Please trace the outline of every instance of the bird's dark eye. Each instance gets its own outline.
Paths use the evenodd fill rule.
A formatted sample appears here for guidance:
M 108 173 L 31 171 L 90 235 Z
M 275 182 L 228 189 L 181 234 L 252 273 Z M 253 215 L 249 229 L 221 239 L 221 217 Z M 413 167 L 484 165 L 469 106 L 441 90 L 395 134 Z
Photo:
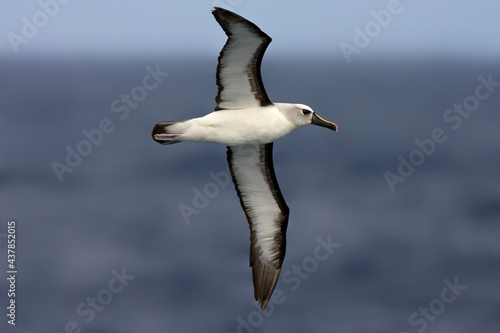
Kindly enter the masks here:
M 302 110 L 303 115 L 308 115 L 312 113 L 312 111 L 305 109 Z

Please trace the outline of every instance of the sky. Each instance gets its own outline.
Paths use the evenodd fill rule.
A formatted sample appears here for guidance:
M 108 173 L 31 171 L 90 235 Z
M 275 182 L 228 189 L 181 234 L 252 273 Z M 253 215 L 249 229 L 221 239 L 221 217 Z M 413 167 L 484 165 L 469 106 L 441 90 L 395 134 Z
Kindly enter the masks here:
M 212 56 L 218 53 L 227 38 L 209 12 L 215 5 L 234 11 L 258 25 L 261 29 L 274 39 L 268 51 L 268 57 L 281 57 L 285 54 L 291 57 L 317 56 L 332 58 L 346 58 L 346 49 L 351 50 L 351 57 L 362 55 L 366 57 L 375 56 L 389 57 L 438 55 L 442 54 L 468 58 L 498 58 L 500 51 L 498 36 L 500 29 L 500 4 L 499 0 L 466 1 L 444 0 L 439 1 L 421 0 L 308 1 L 218 0 L 201 1 L 197 0 L 173 1 L 146 0 L 140 1 L 108 0 L 104 1 L 48 0 L 26 0 L 22 1 L 2 1 L 0 5 L 0 57 L 55 56 L 70 56 L 74 55 L 98 57 L 174 56 L 201 55 Z M 368 42 L 358 35 L 358 46 L 355 37 L 360 31 L 367 33 L 366 28 L 371 35 Z M 354 54 L 348 44 L 358 49 Z

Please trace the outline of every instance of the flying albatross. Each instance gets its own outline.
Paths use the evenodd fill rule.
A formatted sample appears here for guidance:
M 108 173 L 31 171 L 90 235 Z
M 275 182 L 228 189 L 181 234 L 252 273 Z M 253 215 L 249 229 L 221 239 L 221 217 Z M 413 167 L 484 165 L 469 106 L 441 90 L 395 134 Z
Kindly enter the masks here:
M 267 96 L 261 77 L 260 66 L 265 51 L 271 41 L 270 37 L 263 32 L 254 24 L 234 13 L 216 6 L 212 13 L 228 37 L 227 41 L 219 56 L 216 77 L 218 88 L 215 111 L 202 117 L 181 121 L 158 122 L 152 132 L 153 140 L 165 145 L 186 141 L 218 143 L 227 146 L 227 159 L 236 191 L 250 227 L 250 265 L 252 269 L 255 298 L 263 311 L 269 301 L 277 283 L 285 254 L 287 228 L 289 209 L 280 190 L 274 170 L 272 156 L 273 142 L 301 126 L 311 124 L 321 126 L 337 131 L 337 125 L 321 118 L 308 106 L 302 104 L 272 103 Z

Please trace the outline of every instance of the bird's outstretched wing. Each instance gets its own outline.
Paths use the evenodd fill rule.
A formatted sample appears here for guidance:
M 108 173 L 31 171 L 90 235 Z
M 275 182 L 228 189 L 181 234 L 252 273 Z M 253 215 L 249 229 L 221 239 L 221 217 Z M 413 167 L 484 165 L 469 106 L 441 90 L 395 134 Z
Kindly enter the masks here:
M 227 156 L 229 167 L 236 190 L 250 227 L 250 237 L 251 241 L 250 254 L 250 264 L 252 268 L 255 298 L 259 303 L 263 310 L 269 301 L 277 283 L 286 250 L 286 231 L 288 222 L 289 210 L 280 190 L 274 171 L 272 156 L 273 143 L 259 145 L 247 145 L 228 147 Z
M 264 53 L 271 40 L 271 38 L 263 32 L 255 25 L 242 17 L 224 9 L 216 7 L 212 13 L 227 35 L 228 39 L 219 56 L 217 69 L 216 80 L 218 87 L 218 94 L 216 98 L 217 105 L 215 110 L 234 109 L 238 109 L 265 106 L 272 104 L 267 95 L 263 84 L 260 71 L 261 63 Z

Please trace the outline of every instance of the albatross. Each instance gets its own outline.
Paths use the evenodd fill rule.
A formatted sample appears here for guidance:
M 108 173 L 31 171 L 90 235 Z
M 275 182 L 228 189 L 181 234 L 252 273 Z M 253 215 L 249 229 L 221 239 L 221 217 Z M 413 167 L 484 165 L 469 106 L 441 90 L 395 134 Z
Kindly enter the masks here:
M 264 53 L 272 39 L 250 21 L 230 11 L 216 7 L 212 13 L 228 37 L 227 41 L 219 55 L 216 76 L 218 91 L 215 110 L 205 116 L 181 121 L 167 121 L 157 123 L 152 132 L 153 139 L 160 144 L 167 145 L 188 141 L 215 143 L 227 146 L 227 159 L 232 179 L 250 228 L 250 265 L 252 269 L 254 296 L 262 311 L 268 303 L 276 286 L 283 262 L 286 248 L 286 233 L 289 215 L 289 209 L 280 190 L 274 169 L 272 156 L 273 142 L 286 135 L 295 129 L 308 124 L 313 124 L 337 131 L 337 125 L 320 117 L 309 106 L 302 104 L 272 103 L 266 93 L 261 76 L 260 67 Z

